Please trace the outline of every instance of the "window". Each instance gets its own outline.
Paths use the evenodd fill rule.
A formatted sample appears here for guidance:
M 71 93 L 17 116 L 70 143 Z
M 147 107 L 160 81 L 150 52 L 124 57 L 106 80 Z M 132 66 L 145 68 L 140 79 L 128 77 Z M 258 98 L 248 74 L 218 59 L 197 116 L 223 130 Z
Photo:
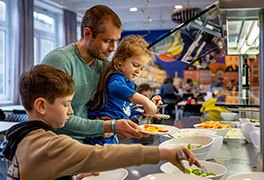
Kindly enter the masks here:
M 9 44 L 7 43 L 12 41 L 11 40 L 9 36 L 10 29 L 9 25 L 10 19 L 11 18 L 7 16 L 8 7 L 9 8 L 8 4 L 6 0 L 0 0 L 0 101 L 2 102 L 6 102 L 11 100 L 11 94 L 10 96 L 11 87 L 10 83 L 11 85 L 10 78 L 11 80 L 10 73 L 11 61 L 7 58 L 9 58 L 9 54 L 8 50 Z
M 81 22 L 77 21 L 77 40 L 80 40 L 81 36 L 81 28 L 80 30 L 81 26 Z
M 34 60 L 34 64 L 39 64 L 45 55 L 50 51 L 54 49 L 58 46 L 58 35 L 57 37 L 58 31 L 57 32 L 58 27 L 56 25 L 58 24 L 57 19 L 58 19 L 56 14 L 44 9 L 41 9 L 36 7 L 34 13 Z

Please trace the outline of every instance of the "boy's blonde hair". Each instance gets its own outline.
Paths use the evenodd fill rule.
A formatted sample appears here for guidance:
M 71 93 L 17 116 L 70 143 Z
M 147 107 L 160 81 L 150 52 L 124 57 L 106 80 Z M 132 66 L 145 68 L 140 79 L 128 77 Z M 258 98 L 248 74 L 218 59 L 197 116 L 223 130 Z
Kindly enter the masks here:
M 28 71 L 23 72 L 20 78 L 19 87 L 21 99 L 24 107 L 27 111 L 33 110 L 33 105 L 35 100 L 40 97 L 45 98 L 50 104 L 54 103 L 55 99 L 61 97 L 63 97 L 74 94 L 74 82 L 72 78 L 68 74 L 61 70 L 55 68 L 49 65 L 41 64 L 35 66 Z
M 119 44 L 110 64 L 108 66 L 102 76 L 99 83 L 97 92 L 96 92 L 92 101 L 92 102 L 89 107 L 90 109 L 94 110 L 100 107 L 104 106 L 105 103 L 107 98 L 106 89 L 107 84 L 106 83 L 108 78 L 112 73 L 117 71 L 121 71 L 121 67 L 124 61 L 129 58 L 133 56 L 141 56 L 141 55 L 145 56 L 149 56 L 150 61 L 152 61 L 154 56 L 153 57 L 153 52 L 148 49 L 149 44 L 142 37 L 138 35 L 131 35 L 124 37 Z

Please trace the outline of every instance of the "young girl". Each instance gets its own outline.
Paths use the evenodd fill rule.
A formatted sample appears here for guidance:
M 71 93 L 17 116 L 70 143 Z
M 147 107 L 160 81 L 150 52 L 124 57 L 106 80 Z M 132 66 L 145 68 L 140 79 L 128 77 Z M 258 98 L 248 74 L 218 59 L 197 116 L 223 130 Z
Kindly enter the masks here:
M 106 117 L 109 119 L 128 119 L 132 114 L 132 106 L 138 104 L 142 106 L 144 110 L 143 114 L 147 116 L 151 116 L 155 114 L 157 110 L 156 105 L 148 98 L 143 95 L 139 93 L 135 90 L 136 86 L 134 82 L 141 74 L 143 69 L 153 58 L 152 52 L 147 48 L 148 44 L 143 38 L 139 36 L 132 35 L 124 38 L 120 43 L 113 58 L 105 72 L 102 76 L 99 84 L 98 89 L 94 96 L 93 100 L 90 102 L 88 114 L 89 118 L 95 118 L 102 119 Z M 93 138 L 87 138 L 86 143 L 92 144 L 97 143 L 101 144 L 108 143 L 116 143 L 112 135 L 110 138 L 103 139 L 99 137 L 94 139 L 100 139 L 104 142 L 89 142 Z

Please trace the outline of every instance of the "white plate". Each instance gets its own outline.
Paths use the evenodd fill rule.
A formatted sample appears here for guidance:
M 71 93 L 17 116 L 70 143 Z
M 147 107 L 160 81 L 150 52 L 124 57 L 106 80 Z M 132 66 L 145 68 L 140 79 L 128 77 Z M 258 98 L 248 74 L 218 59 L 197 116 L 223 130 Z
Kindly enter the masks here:
M 208 172 L 212 172 L 216 174 L 217 175 L 213 177 L 209 177 L 207 178 L 215 179 L 220 177 L 224 175 L 226 172 L 227 171 L 225 167 L 224 166 L 217 163 L 206 161 L 200 161 L 202 165 L 206 168 Z M 177 167 L 172 164 L 168 162 L 166 163 L 165 163 L 160 166 L 160 170 L 165 173 L 170 174 L 175 174 L 179 175 L 184 173 L 177 168 Z M 182 161 L 184 164 L 187 169 L 189 166 L 187 161 Z M 190 167 L 192 167 L 193 168 L 198 168 L 194 165 Z M 200 176 L 192 175 L 190 176 L 198 177 Z
M 183 128 L 178 130 L 180 131 L 174 134 L 171 134 L 173 137 L 178 138 L 186 137 L 191 136 L 208 135 L 215 135 L 216 133 L 215 131 L 208 129 L 204 129 L 188 128 Z
M 264 173 L 262 172 L 242 172 L 244 173 L 239 173 L 231 175 L 232 176 L 227 177 L 227 180 L 260 180 L 264 179 Z
M 166 125 L 154 124 L 147 124 L 149 125 L 159 127 L 161 126 L 163 130 L 168 130 L 168 132 L 155 132 L 145 131 L 143 128 L 145 124 L 138 126 L 141 128 L 141 132 L 142 132 L 153 135 L 164 135 L 177 133 L 179 130 L 177 127 L 173 126 Z
M 123 168 L 118 168 L 120 169 L 117 169 L 109 171 L 100 172 L 100 175 L 98 176 L 91 176 L 83 178 L 82 180 L 107 180 L 105 179 L 110 180 L 123 180 L 127 177 L 128 173 L 128 171 L 127 170 Z
M 178 180 L 182 179 L 187 180 L 203 180 L 207 179 L 208 180 L 208 178 L 207 178 L 196 176 L 191 175 L 187 174 L 171 174 L 160 173 L 156 174 L 151 174 L 143 177 L 138 180 Z

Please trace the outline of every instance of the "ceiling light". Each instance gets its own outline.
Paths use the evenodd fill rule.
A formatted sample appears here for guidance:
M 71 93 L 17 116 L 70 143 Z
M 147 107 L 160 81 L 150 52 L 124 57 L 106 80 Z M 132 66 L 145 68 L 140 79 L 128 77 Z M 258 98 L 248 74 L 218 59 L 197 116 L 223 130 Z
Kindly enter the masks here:
M 128 10 L 131 12 L 137 12 L 139 10 L 135 7 L 132 7 Z
M 182 9 L 184 7 L 181 5 L 175 5 L 175 7 L 174 5 L 175 9 Z

